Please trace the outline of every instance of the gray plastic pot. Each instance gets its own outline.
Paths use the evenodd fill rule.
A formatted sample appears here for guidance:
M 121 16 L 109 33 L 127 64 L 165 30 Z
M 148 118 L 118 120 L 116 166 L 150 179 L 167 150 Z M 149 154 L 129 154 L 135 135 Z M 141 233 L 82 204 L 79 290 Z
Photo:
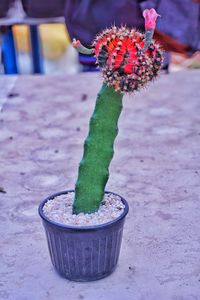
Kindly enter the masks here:
M 65 0 L 42 0 L 44 1 L 38 0 L 22 0 L 22 2 L 23 8 L 26 13 L 28 17 L 37 18 L 51 18 L 64 16 L 64 14 Z
M 69 190 L 54 194 L 42 201 L 39 207 L 39 214 L 42 219 L 46 234 L 51 260 L 55 270 L 63 277 L 75 281 L 94 281 L 105 277 L 112 273 L 116 268 L 119 256 L 123 230 L 124 221 L 129 209 L 128 204 L 122 197 L 114 193 L 113 194 L 121 198 L 121 200 L 125 206 L 124 211 L 120 217 L 110 222 L 101 225 L 91 226 L 69 226 L 60 224 L 50 220 L 43 214 L 43 206 L 47 201 L 56 197 L 57 196 L 65 194 L 68 192 L 73 192 L 73 190 Z

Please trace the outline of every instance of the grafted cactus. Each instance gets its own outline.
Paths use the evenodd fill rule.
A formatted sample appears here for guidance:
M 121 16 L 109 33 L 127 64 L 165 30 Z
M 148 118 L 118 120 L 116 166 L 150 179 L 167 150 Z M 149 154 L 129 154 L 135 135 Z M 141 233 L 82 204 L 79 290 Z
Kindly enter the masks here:
M 105 186 L 109 177 L 109 166 L 114 153 L 113 147 L 118 131 L 118 121 L 122 108 L 122 100 L 124 93 L 130 93 L 135 91 L 144 86 L 158 75 L 162 61 L 162 54 L 159 45 L 152 40 L 156 19 L 158 15 L 154 9 L 144 11 L 145 25 L 146 30 L 145 34 L 140 33 L 135 30 L 124 27 L 118 28 L 114 26 L 105 30 L 97 36 L 92 45 L 92 49 L 87 49 L 78 41 L 74 40 L 73 45 L 79 52 L 87 54 L 95 53 L 98 65 L 102 69 L 103 79 L 103 85 L 98 95 L 94 112 L 91 118 L 90 123 L 89 133 L 84 145 L 84 153 L 79 168 L 79 172 L 75 190 L 75 196 L 73 208 L 73 213 L 77 214 L 81 212 L 86 213 L 91 213 L 97 211 L 103 198 L 104 194 Z

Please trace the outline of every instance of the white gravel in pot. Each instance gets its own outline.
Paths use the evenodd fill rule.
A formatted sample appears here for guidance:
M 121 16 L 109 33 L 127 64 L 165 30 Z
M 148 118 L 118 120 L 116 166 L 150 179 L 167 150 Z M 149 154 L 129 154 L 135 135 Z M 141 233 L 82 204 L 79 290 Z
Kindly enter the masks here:
M 49 219 L 58 223 L 67 225 L 76 226 L 88 226 L 104 224 L 113 220 L 120 216 L 123 212 L 125 207 L 121 200 L 118 196 L 111 193 L 105 195 L 103 200 L 98 211 L 94 213 L 89 214 L 79 213 L 78 215 L 72 214 L 72 208 L 74 197 L 74 192 L 69 192 L 69 193 L 58 196 L 53 199 L 46 202 L 43 208 L 43 212 Z

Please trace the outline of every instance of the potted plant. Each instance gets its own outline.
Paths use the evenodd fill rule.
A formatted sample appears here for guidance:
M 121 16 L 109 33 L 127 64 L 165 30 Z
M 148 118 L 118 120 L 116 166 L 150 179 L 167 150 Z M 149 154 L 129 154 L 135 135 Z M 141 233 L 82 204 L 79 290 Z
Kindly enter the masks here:
M 59 17 L 64 16 L 64 12 L 65 0 L 47 0 L 43 1 L 37 0 L 22 0 L 22 2 L 23 8 L 26 13 L 28 17 L 37 18 L 48 18 Z
M 0 18 L 1 18 L 5 17 L 11 5 L 14 1 L 15 0 L 1 0 L 0 3 Z
M 73 45 L 78 51 L 88 54 L 93 53 L 96 57 L 103 74 L 103 85 L 97 97 L 95 109 L 90 121 L 89 133 L 84 145 L 83 157 L 80 163 L 78 177 L 74 192 L 73 190 L 57 193 L 42 201 L 39 207 L 39 211 L 46 233 L 51 259 L 55 268 L 62 276 L 74 281 L 88 281 L 102 278 L 112 273 L 117 264 L 122 236 L 124 221 L 128 211 L 128 204 L 125 199 L 115 193 L 105 192 L 105 188 L 109 175 L 109 165 L 114 154 L 113 147 L 118 130 L 117 124 L 122 108 L 122 99 L 124 94 L 138 90 L 156 77 L 160 69 L 162 61 L 162 55 L 159 45 L 152 40 L 156 19 L 158 15 L 155 10 L 144 10 L 146 34 L 139 33 L 135 30 L 124 27 L 119 28 L 113 27 L 105 30 L 96 37 L 91 49 L 87 49 L 78 41 L 74 40 Z

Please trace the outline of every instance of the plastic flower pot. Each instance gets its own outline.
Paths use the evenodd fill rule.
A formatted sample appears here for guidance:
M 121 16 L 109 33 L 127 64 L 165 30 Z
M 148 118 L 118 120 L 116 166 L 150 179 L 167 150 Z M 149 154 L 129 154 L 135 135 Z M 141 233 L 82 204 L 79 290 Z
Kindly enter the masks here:
M 70 226 L 57 223 L 47 218 L 43 212 L 43 207 L 47 201 L 56 197 L 73 191 L 71 190 L 54 194 L 42 201 L 39 207 L 39 214 L 42 219 L 45 231 L 52 263 L 55 269 L 62 277 L 75 281 L 94 281 L 105 277 L 112 273 L 116 268 L 119 256 L 121 244 L 123 229 L 125 218 L 128 212 L 128 202 L 120 196 L 114 193 L 111 193 L 121 198 L 121 200 L 125 206 L 123 213 L 119 217 L 112 221 L 101 225 L 91 226 Z
M 28 17 L 37 18 L 48 18 L 59 17 L 64 16 L 64 12 L 65 0 L 47 0 L 43 1 L 37 0 L 22 0 L 22 3 L 24 10 L 26 13 Z
M 9 9 L 11 5 L 14 1 L 12 0 L 0 0 L 0 16 L 1 18 L 6 16 Z

